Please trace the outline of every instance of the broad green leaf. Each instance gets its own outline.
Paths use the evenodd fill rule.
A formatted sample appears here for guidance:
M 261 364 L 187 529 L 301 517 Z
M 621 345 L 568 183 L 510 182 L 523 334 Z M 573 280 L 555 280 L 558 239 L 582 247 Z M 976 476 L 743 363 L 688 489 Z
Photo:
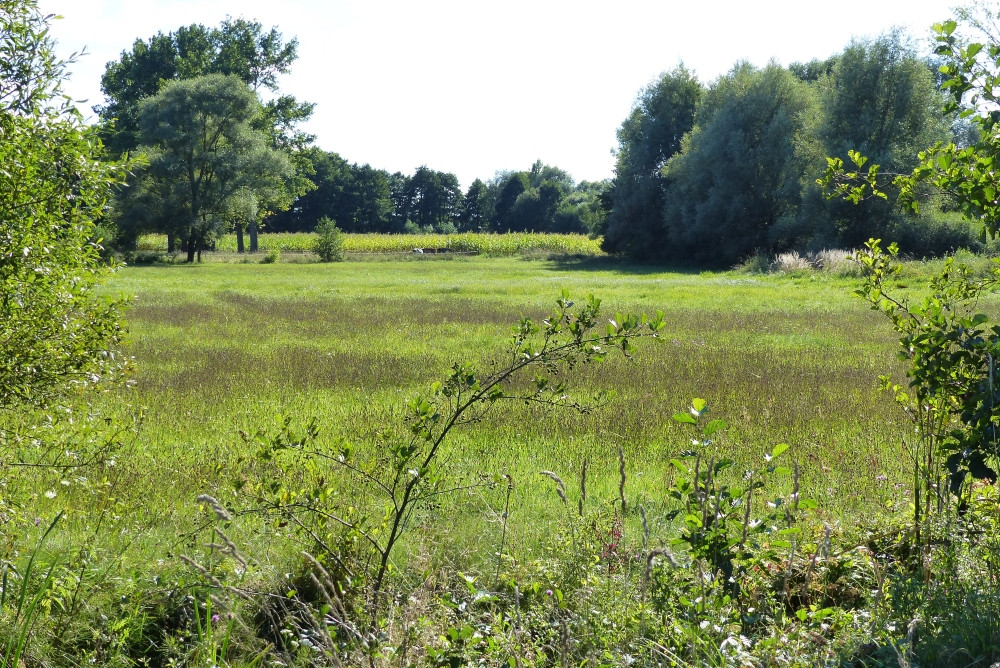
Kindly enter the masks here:
M 682 423 L 697 424 L 696 419 L 691 415 L 687 413 L 677 413 L 673 415 L 673 420 L 677 422 Z

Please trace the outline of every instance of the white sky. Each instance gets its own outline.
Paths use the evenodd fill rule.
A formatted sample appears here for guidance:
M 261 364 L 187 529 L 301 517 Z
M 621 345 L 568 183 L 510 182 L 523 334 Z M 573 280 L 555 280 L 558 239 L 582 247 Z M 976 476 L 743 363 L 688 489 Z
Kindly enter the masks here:
M 317 136 L 317 145 L 354 162 L 409 174 L 421 165 L 456 174 L 465 188 L 477 177 L 487 180 L 499 170 L 527 169 L 537 159 L 568 171 L 577 181 L 612 177 L 616 132 L 641 88 L 682 60 L 706 84 L 743 58 L 761 66 L 773 58 L 782 64 L 826 57 L 842 50 L 853 37 L 876 36 L 893 25 L 905 26 L 914 37 L 927 38 L 931 24 L 949 18 L 951 2 L 939 0 L 848 0 L 837 3 L 800 0 L 244 0 L 39 0 L 41 11 L 64 16 L 51 27 L 63 57 L 86 46 L 89 53 L 73 66 L 67 92 L 88 102 L 80 107 L 91 117 L 90 106 L 104 102 L 99 82 L 106 62 L 118 59 L 135 41 L 195 23 L 216 27 L 227 15 L 254 20 L 299 40 L 299 59 L 280 83 L 282 91 L 318 105 L 306 129 Z

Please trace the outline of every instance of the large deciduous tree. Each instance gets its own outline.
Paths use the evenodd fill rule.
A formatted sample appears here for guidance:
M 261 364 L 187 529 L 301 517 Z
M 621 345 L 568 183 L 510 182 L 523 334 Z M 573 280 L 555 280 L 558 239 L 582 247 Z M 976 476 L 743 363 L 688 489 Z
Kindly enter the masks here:
M 148 165 L 136 173 L 123 197 L 123 218 L 137 220 L 139 230 L 143 221 L 161 225 L 186 242 L 188 262 L 194 261 L 224 227 L 233 210 L 247 211 L 246 198 L 253 196 L 258 202 L 278 200 L 295 173 L 286 154 L 274 148 L 266 132 L 253 125 L 262 111 L 257 96 L 237 76 L 213 74 L 192 79 L 169 82 L 157 95 L 141 102 L 139 113 L 141 143 L 138 149 L 148 155 Z
M 682 152 L 669 161 L 663 171 L 666 185 L 662 227 L 664 233 L 646 257 L 697 262 L 701 264 L 729 265 L 769 245 L 768 230 L 784 217 L 797 215 L 804 166 L 796 148 L 810 102 L 804 84 L 774 62 L 761 70 L 748 63 L 740 63 L 707 91 L 694 128 L 684 139 Z
M 54 56 L 46 19 L 39 12 L 35 0 L 0 0 L 0 441 L 4 441 L 4 417 L 9 411 L 41 406 L 74 390 L 117 374 L 122 368 L 122 359 L 116 351 L 123 334 L 120 318 L 120 302 L 96 295 L 96 286 L 109 269 L 101 266 L 95 236 L 94 218 L 101 215 L 111 186 L 119 179 L 120 166 L 99 161 L 100 143 L 71 107 L 64 106 L 59 89 L 66 65 Z
M 703 93 L 703 87 L 692 73 L 681 65 L 670 72 L 666 72 L 641 92 L 630 114 L 618 131 L 619 146 L 616 157 L 616 165 L 610 198 L 612 205 L 604 231 L 604 248 L 611 252 L 620 252 L 640 256 L 655 248 L 662 238 L 662 212 L 664 200 L 664 183 L 662 170 L 668 160 L 680 150 L 682 138 L 693 127 L 695 113 Z
M 277 75 L 287 72 L 297 57 L 297 39 L 285 43 L 275 27 L 266 32 L 259 22 L 227 18 L 218 29 L 194 23 L 167 34 L 159 33 L 147 40 L 136 40 L 130 52 L 123 52 L 119 60 L 108 63 L 101 84 L 107 103 L 96 108 L 103 123 L 102 130 L 109 152 L 118 155 L 135 149 L 141 142 L 139 113 L 142 100 L 156 95 L 166 82 L 212 74 L 234 75 L 255 91 L 262 87 L 278 94 Z M 280 96 L 267 103 L 267 113 L 260 118 L 269 120 L 272 129 L 286 142 L 303 136 L 294 128 L 296 124 L 307 119 L 312 111 L 312 104 L 297 103 L 291 96 Z
M 872 40 L 855 40 L 842 52 L 829 75 L 819 79 L 818 87 L 823 113 L 817 135 L 825 154 L 846 159 L 849 150 L 859 150 L 890 173 L 906 173 L 916 167 L 918 151 L 949 136 L 950 118 L 940 113 L 943 102 L 930 68 L 900 31 L 893 31 Z M 868 199 L 854 206 L 842 201 L 827 202 L 823 211 L 814 211 L 809 218 L 826 226 L 828 240 L 843 247 L 857 247 L 871 236 L 897 240 L 895 228 L 904 223 L 902 216 L 892 203 L 879 199 Z M 817 163 L 823 165 L 822 156 L 817 156 Z

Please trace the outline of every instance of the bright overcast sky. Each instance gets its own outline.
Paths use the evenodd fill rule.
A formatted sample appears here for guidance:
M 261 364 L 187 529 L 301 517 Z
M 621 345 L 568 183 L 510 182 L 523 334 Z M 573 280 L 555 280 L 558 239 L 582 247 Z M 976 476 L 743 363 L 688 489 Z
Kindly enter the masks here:
M 917 38 L 928 38 L 930 25 L 949 17 L 952 3 L 928 0 L 874 0 L 836 3 L 795 0 L 422 0 L 40 0 L 41 11 L 64 16 L 51 27 L 62 56 L 86 46 L 89 53 L 73 66 L 68 93 L 87 102 L 81 109 L 103 102 L 99 81 L 107 61 L 117 60 L 135 41 L 195 23 L 216 27 L 227 15 L 261 22 L 299 40 L 299 59 L 280 83 L 282 91 L 318 105 L 306 129 L 317 136 L 317 145 L 350 161 L 409 174 L 421 165 L 456 174 L 465 188 L 477 177 L 487 180 L 499 170 L 527 169 L 537 159 L 564 169 L 579 181 L 612 177 L 616 132 L 640 90 L 659 74 L 683 61 L 706 84 L 743 58 L 761 66 L 773 58 L 783 65 L 837 54 L 854 37 L 875 36 L 892 26 L 901 25 Z

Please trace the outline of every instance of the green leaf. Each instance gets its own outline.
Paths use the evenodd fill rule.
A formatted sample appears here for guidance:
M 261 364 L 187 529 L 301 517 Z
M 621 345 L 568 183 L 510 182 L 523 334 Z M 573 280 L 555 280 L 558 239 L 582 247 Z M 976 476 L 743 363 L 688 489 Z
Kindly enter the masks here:
M 688 413 L 677 413 L 673 415 L 673 420 L 680 423 L 698 424 L 696 420 L 693 416 Z
M 732 459 L 724 458 L 715 463 L 713 469 L 713 473 L 716 474 L 723 470 L 731 467 L 736 462 Z
M 777 445 L 772 449 L 771 456 L 773 459 L 779 456 L 789 449 L 789 444 L 782 443 Z
M 726 421 L 721 419 L 714 419 L 707 424 L 704 430 L 704 434 L 706 437 L 711 436 L 718 431 L 727 429 L 728 425 Z
M 707 402 L 703 399 L 699 398 L 693 398 L 691 406 L 693 410 L 697 415 L 701 415 L 705 410 L 707 406 Z

